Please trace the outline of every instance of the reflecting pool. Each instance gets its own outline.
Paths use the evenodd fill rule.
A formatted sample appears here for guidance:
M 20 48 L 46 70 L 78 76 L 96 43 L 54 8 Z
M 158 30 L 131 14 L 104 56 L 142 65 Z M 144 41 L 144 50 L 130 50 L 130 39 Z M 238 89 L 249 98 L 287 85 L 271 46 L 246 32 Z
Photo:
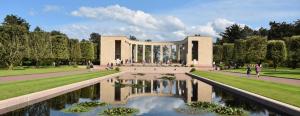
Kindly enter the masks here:
M 139 113 L 135 115 L 156 116 L 161 116 L 165 115 L 172 116 L 186 116 L 191 114 L 179 112 L 175 109 L 186 107 L 186 103 L 198 101 L 207 102 L 233 107 L 242 108 L 247 111 L 247 114 L 253 116 L 288 116 L 285 114 L 243 97 L 232 93 L 225 90 L 208 84 L 196 79 L 194 79 L 184 74 L 139 74 L 127 73 L 117 77 L 105 79 L 96 84 L 46 100 L 2 115 L 7 116 L 79 116 L 92 116 L 99 115 L 99 113 L 106 109 L 119 106 L 125 106 L 139 109 Z M 71 107 L 72 104 L 78 103 L 88 101 L 101 101 L 109 104 L 110 105 L 92 108 L 89 112 L 79 113 L 67 113 L 62 111 L 63 109 Z M 195 115 L 212 116 L 219 115 L 212 112 L 203 112 Z M 166 78 L 171 75 L 177 78 Z

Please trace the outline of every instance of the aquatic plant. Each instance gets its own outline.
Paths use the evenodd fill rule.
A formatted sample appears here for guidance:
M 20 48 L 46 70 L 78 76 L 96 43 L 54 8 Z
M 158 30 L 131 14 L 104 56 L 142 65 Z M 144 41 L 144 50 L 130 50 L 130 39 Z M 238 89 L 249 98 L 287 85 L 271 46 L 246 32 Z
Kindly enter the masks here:
M 88 112 L 90 109 L 86 107 L 78 105 L 79 106 L 76 105 L 62 110 L 64 112 L 70 112 L 75 113 L 84 112 Z
M 125 116 L 132 115 L 139 112 L 139 110 L 134 108 L 122 107 L 114 107 L 116 108 L 112 108 L 104 110 L 101 114 L 100 112 L 99 115 L 103 115 L 116 116 Z
M 191 102 L 193 103 L 189 103 L 186 105 L 190 107 L 184 108 L 179 108 L 175 110 L 182 113 L 195 114 L 200 113 L 204 111 L 213 112 L 223 115 L 232 115 L 239 116 L 246 115 L 246 113 L 243 109 L 230 107 L 224 106 L 207 102 Z
M 77 106 L 90 107 L 104 106 L 108 104 L 104 102 L 93 101 L 91 102 L 84 102 L 76 104 Z
M 65 112 L 79 113 L 80 112 L 86 112 L 90 111 L 91 108 L 99 106 L 104 106 L 108 104 L 104 102 L 92 101 L 90 102 L 84 102 L 75 104 L 68 108 L 63 109 L 62 111 Z

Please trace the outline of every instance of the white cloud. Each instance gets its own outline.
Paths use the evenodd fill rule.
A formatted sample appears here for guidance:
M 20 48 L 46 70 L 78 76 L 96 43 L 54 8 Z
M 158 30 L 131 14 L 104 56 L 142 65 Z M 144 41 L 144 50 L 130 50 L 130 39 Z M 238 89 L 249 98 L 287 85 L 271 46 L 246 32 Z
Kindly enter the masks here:
M 178 17 L 167 15 L 162 15 L 158 16 L 143 12 L 144 11 L 130 9 L 117 5 L 111 5 L 113 6 L 101 7 L 81 7 L 77 10 L 71 12 L 71 15 L 78 17 L 83 17 L 91 20 L 87 21 L 90 23 L 79 23 L 61 26 L 60 30 L 72 37 L 77 38 L 88 38 L 90 33 L 95 32 L 99 33 L 103 35 L 133 35 L 140 39 L 151 39 L 155 41 L 160 41 L 162 40 L 167 41 L 171 41 L 180 40 L 189 35 L 193 35 L 198 34 L 205 36 L 219 37 L 219 33 L 225 30 L 226 27 L 231 25 L 235 22 L 220 18 L 214 20 L 203 25 L 193 25 L 189 26 L 182 22 Z
M 45 5 L 43 9 L 44 12 L 53 12 L 58 11 L 62 8 L 61 7 L 54 5 Z

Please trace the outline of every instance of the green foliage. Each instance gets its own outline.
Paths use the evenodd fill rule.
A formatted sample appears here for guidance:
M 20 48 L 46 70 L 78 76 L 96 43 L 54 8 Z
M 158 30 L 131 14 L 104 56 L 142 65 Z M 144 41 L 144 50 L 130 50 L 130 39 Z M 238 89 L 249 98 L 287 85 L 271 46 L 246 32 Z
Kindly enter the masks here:
M 252 36 L 254 33 L 254 31 L 250 28 L 247 26 L 241 27 L 241 26 L 237 24 L 234 24 L 230 26 L 225 29 L 225 32 L 223 32 L 220 34 L 224 40 L 222 41 L 225 42 L 229 43 L 233 43 L 236 41 L 234 40 L 242 39 L 246 38 L 248 36 Z
M 223 59 L 223 46 L 221 45 L 214 45 L 213 48 L 213 59 L 216 64 L 219 64 Z
M 84 40 L 80 42 L 81 52 L 83 62 L 84 61 L 93 60 L 94 58 L 94 47 L 93 43 L 85 40 Z
M 90 109 L 98 106 L 103 106 L 107 105 L 107 103 L 95 101 L 90 101 L 92 102 L 86 102 L 78 103 L 74 105 L 71 106 L 71 107 L 61 110 L 64 112 L 69 112 L 73 113 L 86 112 L 90 111 Z
M 68 38 L 66 36 L 62 35 L 53 35 L 52 37 L 51 35 L 52 41 L 52 50 L 53 58 L 57 60 L 55 61 L 64 60 L 65 60 L 69 58 L 68 43 Z
M 0 61 L 12 70 L 13 66 L 18 65 L 24 57 L 25 57 L 28 50 L 28 35 L 27 37 L 29 25 L 28 24 L 25 20 L 13 15 L 7 15 L 5 19 L 2 26 L 0 26 Z
M 79 41 L 76 39 L 69 39 L 69 45 L 68 49 L 69 47 L 70 61 L 75 62 L 75 65 L 77 64 L 76 62 L 78 62 L 81 58 L 81 50 Z
M 121 70 L 119 69 L 121 68 L 117 67 L 114 69 L 119 72 Z
M 34 32 L 31 32 L 29 38 L 29 44 L 30 48 L 29 50 L 30 54 L 30 58 L 35 60 L 36 61 L 36 65 L 38 66 L 44 61 L 47 59 L 53 58 L 52 53 L 52 48 L 51 42 L 50 33 L 45 32 L 43 31 L 38 27 L 37 27 Z
M 230 115 L 241 116 L 246 114 L 246 112 L 242 109 L 238 108 L 234 108 L 225 106 L 222 106 L 217 104 L 206 102 L 193 102 L 186 105 L 190 107 L 187 109 L 195 109 L 193 110 L 180 110 L 183 111 L 190 111 L 197 112 L 204 111 L 213 112 L 223 115 Z M 196 110 L 201 110 L 199 111 Z M 197 111 L 194 111 L 195 110 Z
M 246 40 L 236 40 L 234 45 L 233 58 L 235 62 L 236 62 L 238 66 L 243 66 L 243 65 L 245 62 L 246 57 L 247 53 L 247 51 Z
M 234 45 L 235 44 L 225 43 L 223 45 L 223 55 L 224 63 L 229 66 L 232 65 L 230 63 L 233 59 L 233 55 Z
M 297 68 L 298 64 L 300 61 L 300 36 L 296 36 L 289 38 L 285 38 L 286 46 L 287 44 L 288 58 L 287 56 L 288 65 L 292 67 L 293 69 Z
M 195 70 L 197 69 L 193 68 L 189 71 L 192 72 L 197 71 Z
M 267 47 L 267 39 L 263 37 L 256 36 L 252 36 L 248 38 L 247 38 L 246 42 L 247 50 L 246 61 L 249 62 L 256 62 L 254 63 L 260 62 L 265 59 L 267 49 L 266 45 Z
M 275 71 L 277 67 L 279 63 L 280 63 L 286 60 L 287 55 L 286 46 L 284 42 L 285 41 L 279 40 L 272 40 L 268 41 L 267 49 L 267 53 L 266 58 L 273 61 L 273 66 L 275 69 Z
M 271 40 L 275 40 L 273 39 L 278 40 L 278 39 L 280 40 L 284 38 L 285 37 L 291 37 L 294 33 L 294 28 L 293 24 L 285 23 L 287 22 L 278 23 L 274 21 L 272 22 L 270 22 L 269 25 L 270 25 L 270 29 L 268 35 L 268 39 Z
M 101 35 L 98 33 L 91 33 L 90 36 L 89 40 L 93 43 L 94 47 L 94 62 L 98 64 L 100 63 L 100 41 Z
M 116 108 L 112 108 L 104 110 L 102 114 L 101 112 L 100 115 L 104 115 L 115 116 L 125 116 L 132 115 L 139 112 L 139 110 L 134 108 L 120 107 L 114 107 Z
M 66 109 L 61 110 L 64 112 L 76 113 L 83 112 L 88 112 L 89 110 L 89 109 L 83 106 L 78 105 L 77 107 L 77 105 Z

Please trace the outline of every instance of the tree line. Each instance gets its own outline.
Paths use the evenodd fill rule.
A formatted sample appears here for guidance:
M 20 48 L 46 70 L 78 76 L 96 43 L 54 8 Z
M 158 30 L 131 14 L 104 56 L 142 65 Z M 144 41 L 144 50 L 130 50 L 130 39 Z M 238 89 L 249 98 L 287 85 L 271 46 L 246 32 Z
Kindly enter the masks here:
M 30 31 L 30 24 L 25 20 L 15 15 L 7 15 L 4 20 L 0 26 L 0 67 L 5 67 L 12 70 L 16 66 L 34 66 L 57 65 L 75 65 L 78 63 L 84 64 L 89 61 L 94 61 L 95 63 L 99 63 L 99 55 L 100 49 L 99 45 L 100 39 L 100 35 L 96 33 L 91 33 L 89 40 L 81 40 L 70 38 L 65 34 L 54 30 L 50 32 L 44 31 L 40 27 L 36 27 L 33 31 Z
M 255 63 L 262 64 L 269 66 L 273 66 L 275 69 L 279 66 L 284 66 L 288 67 L 295 68 L 299 67 L 300 59 L 300 19 L 299 19 L 293 23 L 279 22 L 274 21 L 269 23 L 271 29 L 262 28 L 254 30 L 247 26 L 243 27 L 237 24 L 234 24 L 226 28 L 226 30 L 220 34 L 222 39 L 218 38 L 213 48 L 213 57 L 215 64 L 222 67 L 227 65 L 227 68 L 232 68 L 230 67 L 238 68 L 247 64 Z

